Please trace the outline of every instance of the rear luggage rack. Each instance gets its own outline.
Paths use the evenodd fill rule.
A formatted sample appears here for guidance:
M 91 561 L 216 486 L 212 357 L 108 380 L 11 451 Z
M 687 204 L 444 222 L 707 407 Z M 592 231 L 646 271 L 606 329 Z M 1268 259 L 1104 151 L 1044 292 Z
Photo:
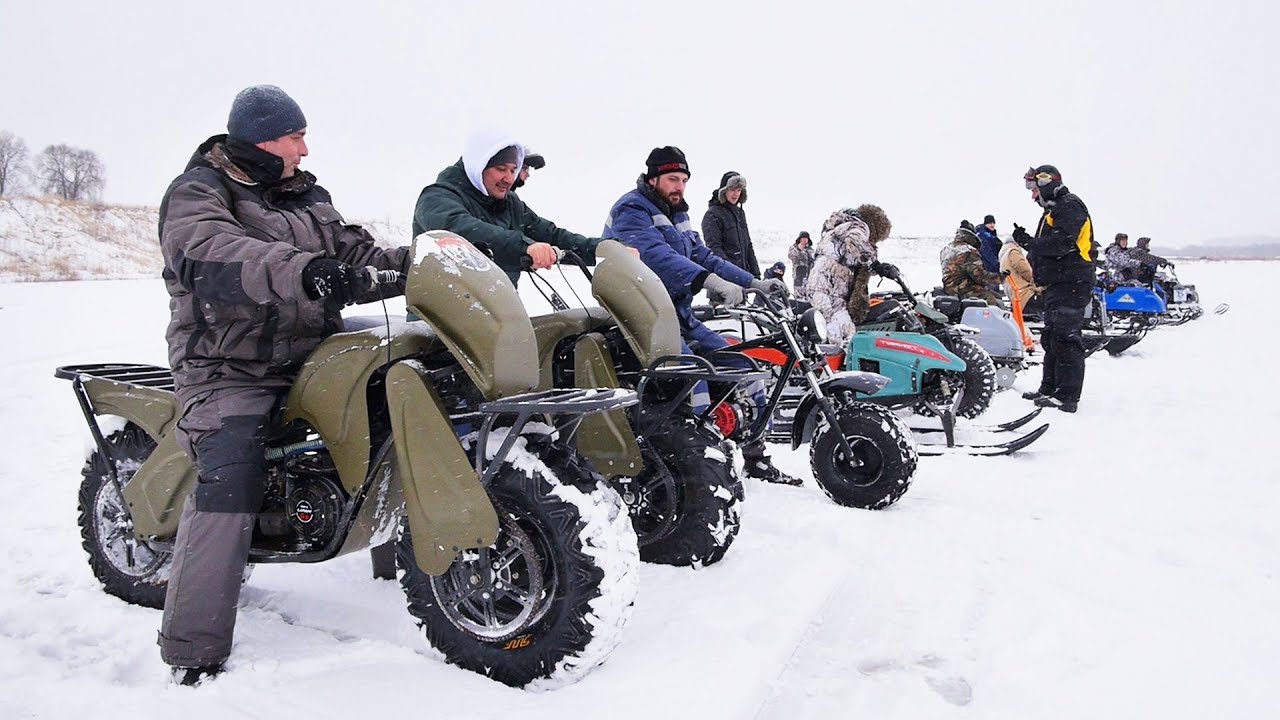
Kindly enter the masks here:
M 83 381 L 89 379 L 97 379 L 173 391 L 175 386 L 171 369 L 150 365 L 122 363 L 102 363 L 62 366 L 55 369 L 55 377 L 63 379 Z
M 619 389 L 578 389 L 570 388 L 524 393 L 484 403 L 480 406 L 481 413 L 539 414 L 543 413 L 554 414 L 566 413 L 577 414 L 587 414 L 621 408 L 636 404 L 638 397 L 634 391 Z
M 587 389 L 568 388 L 524 393 L 484 403 L 479 407 L 484 419 L 479 430 L 475 458 L 475 468 L 484 484 L 490 483 L 527 423 L 536 415 L 551 415 L 562 414 L 572 416 L 555 430 L 559 433 L 564 433 L 566 440 L 573 437 L 585 415 L 620 409 L 636 404 L 640 398 L 635 391 L 624 389 Z M 484 462 L 489 436 L 497 419 L 501 415 L 516 415 L 500 446 L 489 463 Z

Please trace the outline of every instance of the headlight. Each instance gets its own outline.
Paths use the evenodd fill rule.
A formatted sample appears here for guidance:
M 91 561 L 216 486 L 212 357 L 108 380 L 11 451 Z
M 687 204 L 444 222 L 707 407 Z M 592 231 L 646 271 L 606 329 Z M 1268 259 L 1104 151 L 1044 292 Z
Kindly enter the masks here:
M 827 328 L 824 316 L 815 308 L 811 308 L 802 315 L 800 322 L 800 326 L 805 336 L 812 342 L 819 344 L 828 342 L 828 335 Z

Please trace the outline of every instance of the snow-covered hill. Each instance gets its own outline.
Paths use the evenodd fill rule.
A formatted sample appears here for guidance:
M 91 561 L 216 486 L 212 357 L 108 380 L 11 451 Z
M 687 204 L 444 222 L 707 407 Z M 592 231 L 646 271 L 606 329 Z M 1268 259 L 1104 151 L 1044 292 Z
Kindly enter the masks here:
M 160 276 L 163 265 L 157 240 L 158 208 L 71 202 L 46 197 L 0 196 L 0 282 L 153 278 Z M 353 221 L 363 225 L 383 244 L 406 244 L 410 238 L 409 226 L 387 221 Z

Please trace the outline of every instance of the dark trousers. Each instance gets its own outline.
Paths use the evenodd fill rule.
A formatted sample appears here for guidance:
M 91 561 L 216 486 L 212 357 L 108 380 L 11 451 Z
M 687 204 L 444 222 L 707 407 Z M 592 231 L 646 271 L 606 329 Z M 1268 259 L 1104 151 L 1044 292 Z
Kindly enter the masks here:
M 172 666 L 197 667 L 223 664 L 230 655 L 240 593 L 257 510 L 261 507 L 265 480 L 265 437 L 272 413 L 284 394 L 280 388 L 227 388 L 186 395 L 183 414 L 177 429 L 178 442 L 193 457 L 200 477 L 196 488 L 184 506 L 178 528 L 159 638 L 162 659 Z
M 700 323 L 691 328 L 682 328 L 683 352 L 690 353 L 690 342 L 697 345 L 697 354 L 705 356 L 730 344 L 718 333 Z M 704 381 L 698 381 L 694 388 L 691 400 L 696 412 L 702 412 L 710 403 L 709 389 Z M 754 405 L 762 411 L 766 408 L 767 398 L 764 384 L 758 381 L 748 384 L 747 390 Z M 722 366 L 750 369 L 754 366 L 742 356 L 720 355 L 714 357 L 714 363 Z M 763 459 L 765 455 L 764 442 L 760 441 L 742 445 L 743 456 L 748 460 Z
M 1090 284 L 1072 284 L 1063 286 L 1051 286 L 1043 293 L 1044 307 L 1044 326 L 1041 336 L 1041 343 L 1045 353 L 1042 378 L 1039 392 L 1067 402 L 1079 402 L 1084 379 L 1086 351 L 1082 335 L 1085 311 L 1089 302 Z

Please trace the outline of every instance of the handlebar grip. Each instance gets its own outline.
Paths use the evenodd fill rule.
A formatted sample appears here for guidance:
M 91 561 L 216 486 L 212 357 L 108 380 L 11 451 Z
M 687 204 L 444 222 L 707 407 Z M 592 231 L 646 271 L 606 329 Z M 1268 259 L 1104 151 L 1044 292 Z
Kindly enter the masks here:
M 519 264 L 522 271 L 531 271 L 533 268 L 533 258 L 526 253 L 520 256 Z M 565 250 L 556 246 L 552 246 L 556 256 L 556 264 L 565 258 L 566 254 L 573 254 Z
M 395 284 L 399 282 L 403 276 L 401 272 L 394 270 L 380 270 L 373 266 L 366 266 L 362 269 L 370 288 L 386 284 Z

